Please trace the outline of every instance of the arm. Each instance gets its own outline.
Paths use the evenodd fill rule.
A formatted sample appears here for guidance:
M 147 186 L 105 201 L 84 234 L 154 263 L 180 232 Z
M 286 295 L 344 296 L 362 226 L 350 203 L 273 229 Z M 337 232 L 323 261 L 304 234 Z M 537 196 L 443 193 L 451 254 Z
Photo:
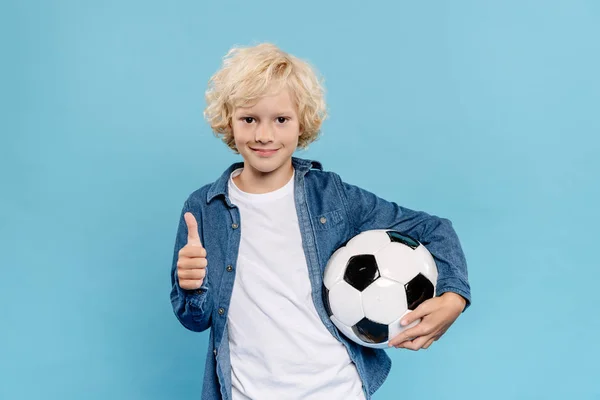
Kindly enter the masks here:
M 208 265 L 206 268 L 206 275 L 199 289 L 191 290 L 182 289 L 179 283 L 179 279 L 177 273 L 177 265 L 180 250 L 188 243 L 188 228 L 183 215 L 187 212 L 191 212 L 197 221 L 201 221 L 201 214 L 199 209 L 195 208 L 191 208 L 188 201 L 185 202 L 180 218 L 175 243 L 173 259 L 171 269 L 171 291 L 170 296 L 173 309 L 176 316 L 182 325 L 186 328 L 193 331 L 200 332 L 209 328 L 211 324 L 212 296 L 211 296 L 208 277 Z M 202 232 L 202 223 L 198 224 L 199 237 L 203 237 Z
M 394 229 L 406 234 L 421 242 L 430 252 L 435 259 L 438 271 L 438 279 L 435 292 L 439 296 L 447 292 L 452 292 L 458 294 L 464 298 L 465 304 L 463 311 L 470 305 L 471 299 L 466 260 L 458 238 L 449 220 L 430 215 L 424 212 L 411 210 L 385 200 L 368 191 L 353 185 L 345 183 L 338 177 L 348 212 L 355 235 L 363 231 L 374 229 Z

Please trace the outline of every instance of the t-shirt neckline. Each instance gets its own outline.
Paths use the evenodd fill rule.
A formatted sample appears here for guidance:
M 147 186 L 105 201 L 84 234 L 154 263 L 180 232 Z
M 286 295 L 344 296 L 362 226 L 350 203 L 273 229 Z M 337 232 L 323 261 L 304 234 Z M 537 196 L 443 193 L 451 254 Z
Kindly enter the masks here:
M 244 200 L 250 202 L 260 202 L 271 201 L 279 199 L 293 193 L 295 172 L 294 169 L 292 176 L 286 184 L 280 188 L 270 192 L 264 193 L 249 193 L 241 190 L 235 183 L 233 179 L 243 171 L 243 167 L 235 170 L 231 173 L 229 180 L 230 197 Z

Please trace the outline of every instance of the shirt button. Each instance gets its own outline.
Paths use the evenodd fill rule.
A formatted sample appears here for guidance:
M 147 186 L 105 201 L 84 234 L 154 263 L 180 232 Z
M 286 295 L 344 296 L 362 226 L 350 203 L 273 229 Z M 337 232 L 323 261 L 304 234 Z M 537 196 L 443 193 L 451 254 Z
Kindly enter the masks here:
M 321 223 L 324 224 L 327 222 L 327 218 L 325 217 L 321 217 L 320 220 Z
M 215 349 L 214 348 L 213 352 L 216 357 L 217 354 L 217 350 Z
M 234 223 L 231 225 L 233 229 L 237 229 L 239 227 L 237 223 Z
M 228 272 L 231 272 L 233 269 L 234 268 L 230 265 L 228 265 L 226 269 Z
M 219 308 L 218 311 L 219 314 L 222 315 L 223 315 L 225 310 L 223 309 L 225 308 Z

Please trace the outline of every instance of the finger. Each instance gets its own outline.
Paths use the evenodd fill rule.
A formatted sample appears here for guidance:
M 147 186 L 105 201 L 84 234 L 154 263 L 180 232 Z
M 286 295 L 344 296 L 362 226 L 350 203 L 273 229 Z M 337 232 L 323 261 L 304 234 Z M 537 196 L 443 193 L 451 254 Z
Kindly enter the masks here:
M 420 323 L 415 326 L 402 332 L 388 342 L 392 346 L 394 346 L 401 343 L 406 341 L 410 341 L 418 337 L 429 334 L 427 327 L 422 325 L 424 324 Z
M 189 269 L 185 270 L 179 270 L 177 274 L 180 280 L 203 280 L 206 275 L 206 270 L 204 269 Z
M 401 326 L 405 326 L 409 325 L 416 320 L 419 319 L 432 312 L 432 304 L 431 300 L 434 299 L 428 299 L 417 307 L 416 309 L 406 314 L 404 318 L 401 321 Z
M 207 267 L 208 263 L 208 262 L 206 258 L 191 258 L 183 257 L 179 259 L 177 263 L 177 267 L 181 269 L 202 269 Z
M 422 348 L 431 338 L 430 336 L 422 336 L 410 341 L 408 341 L 402 344 L 402 347 L 411 350 L 416 351 Z
M 197 289 L 201 287 L 203 280 L 180 280 L 179 282 L 180 286 L 182 289 L 191 290 Z
M 183 247 L 182 247 L 179 252 L 179 258 L 206 258 L 206 251 L 202 246 L 194 245 L 187 245 Z
M 435 338 L 432 338 L 428 340 L 426 344 L 421 348 L 425 349 L 428 349 L 435 340 Z
M 192 213 L 186 212 L 184 216 L 188 231 L 188 244 L 201 246 L 200 238 L 198 231 L 198 225 L 196 220 Z

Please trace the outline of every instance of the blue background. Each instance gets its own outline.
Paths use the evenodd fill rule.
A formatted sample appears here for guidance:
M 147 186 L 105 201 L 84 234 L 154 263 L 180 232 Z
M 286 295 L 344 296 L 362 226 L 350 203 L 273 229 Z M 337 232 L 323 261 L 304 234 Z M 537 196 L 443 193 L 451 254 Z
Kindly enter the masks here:
M 325 77 L 330 115 L 320 140 L 298 156 L 318 159 L 345 179 L 402 205 L 451 218 L 468 256 L 474 304 L 441 339 L 427 351 L 388 350 L 394 364 L 389 378 L 375 399 L 600 399 L 599 369 L 598 250 L 600 189 L 600 3 L 596 1 L 335 2 L 195 1 L 166 2 L 121 0 L 97 2 L 69 1 L 4 1 L 0 7 L 0 267 L 0 399 L 154 399 L 199 398 L 208 335 L 188 332 L 175 320 L 169 300 L 169 272 L 177 220 L 188 193 L 213 180 L 237 157 L 213 136 L 202 116 L 207 81 L 231 46 L 270 41 L 314 64 Z

